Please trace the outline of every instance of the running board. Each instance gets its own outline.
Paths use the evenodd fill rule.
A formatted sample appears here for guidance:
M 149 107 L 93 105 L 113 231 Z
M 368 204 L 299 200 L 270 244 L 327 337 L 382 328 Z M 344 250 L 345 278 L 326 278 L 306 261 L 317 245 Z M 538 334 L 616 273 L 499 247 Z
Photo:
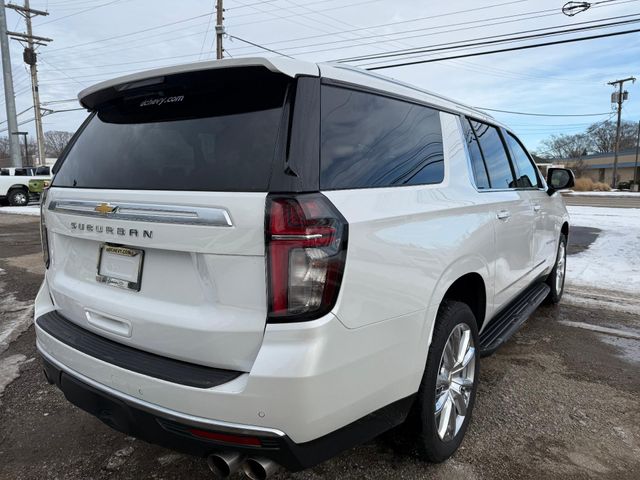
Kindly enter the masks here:
M 544 300 L 550 291 L 550 287 L 545 283 L 536 283 L 527 289 L 487 325 L 480 335 L 480 352 L 481 356 L 487 356 L 492 354 L 514 334 L 531 315 Z

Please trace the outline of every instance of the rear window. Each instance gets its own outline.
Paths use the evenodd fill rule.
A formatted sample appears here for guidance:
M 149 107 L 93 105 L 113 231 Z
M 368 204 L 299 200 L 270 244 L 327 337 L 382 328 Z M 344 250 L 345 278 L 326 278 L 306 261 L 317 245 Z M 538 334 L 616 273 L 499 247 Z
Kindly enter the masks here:
M 442 134 L 439 112 L 428 107 L 369 93 L 336 87 L 323 86 L 321 106 L 321 189 L 345 189 L 440 183 L 444 177 L 444 163 Z
M 176 75 L 149 82 L 99 106 L 65 156 L 52 185 L 59 187 L 159 190 L 251 191 L 267 191 L 289 78 L 284 75 L 273 73 L 262 67 L 244 67 Z
M 496 189 L 507 189 L 516 187 L 510 161 L 500 134 L 496 127 L 474 120 L 469 120 L 480 143 L 480 147 L 483 155 L 488 172 L 491 188 Z

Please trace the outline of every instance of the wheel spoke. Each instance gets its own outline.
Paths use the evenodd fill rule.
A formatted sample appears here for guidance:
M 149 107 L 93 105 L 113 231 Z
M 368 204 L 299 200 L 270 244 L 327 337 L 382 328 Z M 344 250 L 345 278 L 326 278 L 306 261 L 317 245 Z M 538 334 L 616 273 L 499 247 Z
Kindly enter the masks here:
M 474 383 L 471 379 L 463 377 L 459 377 L 452 380 L 452 386 L 455 385 L 457 389 L 461 391 L 461 390 L 466 389 L 468 390 L 472 388 Z
M 467 328 L 462 334 L 459 343 L 456 361 L 457 365 L 463 364 L 468 351 L 470 347 L 471 332 Z
M 444 391 L 436 398 L 436 404 L 435 409 L 436 415 L 441 412 L 444 406 L 449 399 L 450 394 L 448 389 Z
M 442 440 L 444 439 L 449 429 L 450 422 L 452 414 L 453 406 L 451 399 L 447 393 L 447 398 L 439 415 L 438 434 Z
M 450 371 L 455 365 L 455 353 L 453 350 L 452 342 L 447 342 L 443 352 L 443 362 L 446 369 Z
M 467 408 L 466 401 L 463 394 L 458 388 L 451 388 L 451 397 L 455 407 L 457 414 L 461 416 L 465 416 L 467 412 Z

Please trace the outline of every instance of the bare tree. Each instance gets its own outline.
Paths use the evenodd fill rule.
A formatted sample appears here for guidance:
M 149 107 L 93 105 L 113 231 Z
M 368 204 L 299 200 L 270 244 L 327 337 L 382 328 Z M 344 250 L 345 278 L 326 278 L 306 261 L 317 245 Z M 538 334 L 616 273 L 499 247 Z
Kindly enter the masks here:
M 593 124 L 586 129 L 586 135 L 589 137 L 591 144 L 589 149 L 595 153 L 607 153 L 615 151 L 616 129 L 616 123 L 612 121 L 606 121 Z M 619 149 L 622 150 L 634 147 L 636 139 L 636 125 L 634 122 L 624 121 L 621 124 L 620 144 Z
M 56 158 L 59 157 L 70 140 L 73 135 L 73 133 L 65 131 L 48 131 L 44 133 L 45 141 L 45 148 L 46 154 Z
M 579 134 L 569 135 L 561 134 L 559 135 L 553 135 L 548 139 L 541 141 L 541 149 L 536 153 L 540 156 L 552 159 L 577 160 L 587 154 L 591 143 L 589 137 L 585 134 Z
M 9 140 L 7 136 L 2 136 L 4 137 L 0 137 L 0 158 L 5 158 L 9 157 L 10 152 L 9 145 Z

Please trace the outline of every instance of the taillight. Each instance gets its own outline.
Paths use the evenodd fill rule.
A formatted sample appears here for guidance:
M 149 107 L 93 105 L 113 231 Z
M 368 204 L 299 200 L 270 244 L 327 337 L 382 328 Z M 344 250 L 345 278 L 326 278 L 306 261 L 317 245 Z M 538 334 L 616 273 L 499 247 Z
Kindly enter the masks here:
M 49 247 L 48 240 L 48 236 L 46 226 L 44 212 L 45 214 L 45 207 L 46 201 L 47 191 L 46 189 L 41 193 L 40 198 L 41 202 L 40 207 L 40 224 L 41 242 L 45 267 L 49 269 L 50 261 Z
M 348 223 L 326 197 L 319 193 L 294 195 L 271 195 L 267 196 L 266 221 L 266 242 L 268 262 L 269 297 L 269 311 L 268 316 L 270 322 L 286 322 L 316 319 L 330 311 L 335 304 L 339 291 L 345 264 L 348 229 Z

